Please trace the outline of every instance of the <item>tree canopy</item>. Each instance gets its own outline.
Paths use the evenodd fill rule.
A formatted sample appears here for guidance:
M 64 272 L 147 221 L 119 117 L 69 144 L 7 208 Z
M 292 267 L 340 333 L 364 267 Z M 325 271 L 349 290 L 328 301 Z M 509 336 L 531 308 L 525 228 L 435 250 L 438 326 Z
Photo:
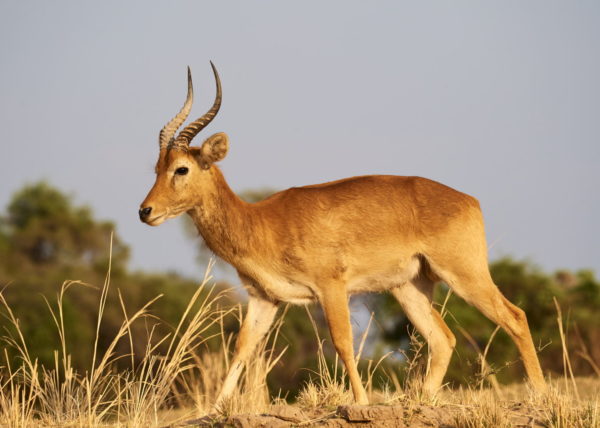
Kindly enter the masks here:
M 48 266 L 83 267 L 105 269 L 107 263 L 110 238 L 115 228 L 111 221 L 98 221 L 94 219 L 90 208 L 86 206 L 73 206 L 70 198 L 42 181 L 25 187 L 14 195 L 8 206 L 7 214 L 2 220 L 2 248 L 10 262 L 3 262 L 4 267 L 12 272 L 43 268 Z M 116 267 L 124 267 L 127 262 L 129 250 L 115 234 L 112 248 Z

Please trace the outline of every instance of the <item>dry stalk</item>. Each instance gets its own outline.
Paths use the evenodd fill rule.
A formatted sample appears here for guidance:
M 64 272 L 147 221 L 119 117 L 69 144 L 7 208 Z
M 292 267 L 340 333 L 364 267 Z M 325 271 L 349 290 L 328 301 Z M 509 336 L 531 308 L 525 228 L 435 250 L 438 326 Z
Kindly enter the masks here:
M 600 368 L 593 358 L 589 351 L 587 346 L 584 341 L 580 331 L 577 325 L 575 325 L 575 330 L 576 336 L 578 340 L 579 346 L 579 350 L 575 353 L 589 363 L 592 368 L 597 376 L 600 377 Z
M 557 300 L 556 297 L 552 297 L 557 311 L 557 321 L 561 340 L 563 360 L 564 374 L 565 386 L 568 393 L 568 379 L 570 378 L 573 386 L 574 392 L 579 401 L 579 394 L 578 390 L 573 373 L 567 346 L 567 341 L 566 336 L 564 332 L 563 325 L 562 312 Z

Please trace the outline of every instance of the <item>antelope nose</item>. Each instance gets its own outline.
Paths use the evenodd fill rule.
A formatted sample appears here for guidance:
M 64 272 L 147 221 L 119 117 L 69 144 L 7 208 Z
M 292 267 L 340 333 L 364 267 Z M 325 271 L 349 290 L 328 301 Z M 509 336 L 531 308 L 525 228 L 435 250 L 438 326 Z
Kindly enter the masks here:
M 152 210 L 152 207 L 147 207 L 145 208 L 141 208 L 139 211 L 139 216 L 141 221 L 144 221 L 150 214 Z

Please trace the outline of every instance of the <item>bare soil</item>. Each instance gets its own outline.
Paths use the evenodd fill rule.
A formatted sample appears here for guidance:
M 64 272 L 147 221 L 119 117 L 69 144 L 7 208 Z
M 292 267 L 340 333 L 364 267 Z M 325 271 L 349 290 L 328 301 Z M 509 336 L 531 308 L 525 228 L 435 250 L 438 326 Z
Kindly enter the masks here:
M 273 406 L 269 413 L 257 415 L 249 414 L 244 414 L 218 419 L 207 417 L 197 420 L 189 421 L 177 427 L 233 427 L 238 428 L 271 427 L 275 428 L 294 427 L 315 427 L 326 428 L 365 427 L 397 428 L 408 427 L 433 427 L 458 428 L 464 426 L 463 421 L 478 417 L 474 413 L 480 410 L 475 406 L 441 405 L 436 406 L 412 405 L 375 405 L 371 406 L 351 405 L 340 406 L 332 410 L 318 410 L 306 411 L 293 406 Z M 506 403 L 500 406 L 510 426 L 521 427 L 544 427 L 543 415 L 537 410 L 520 403 Z

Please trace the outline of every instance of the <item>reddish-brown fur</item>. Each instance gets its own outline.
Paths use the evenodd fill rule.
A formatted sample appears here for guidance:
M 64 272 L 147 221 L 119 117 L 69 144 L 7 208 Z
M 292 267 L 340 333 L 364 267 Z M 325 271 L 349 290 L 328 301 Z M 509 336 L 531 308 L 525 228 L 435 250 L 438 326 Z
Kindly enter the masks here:
M 250 296 L 247 313 L 238 338 L 235 355 L 217 403 L 232 394 L 244 364 L 271 325 L 279 303 L 283 302 L 300 303 L 319 301 L 324 309 L 335 347 L 346 365 L 356 402 L 368 403 L 355 363 L 347 300 L 351 293 L 391 291 L 415 326 L 430 344 L 431 363 L 424 385 L 425 392 L 434 395 L 441 386 L 455 342 L 454 337 L 439 314 L 430 304 L 435 281 L 443 280 L 458 294 L 507 331 L 519 348 L 528 375 L 535 388 L 544 389 L 545 384 L 523 311 L 506 300 L 492 281 L 487 264 L 487 251 L 482 216 L 477 199 L 433 181 L 418 177 L 380 176 L 353 177 L 329 183 L 288 189 L 255 204 L 246 203 L 235 195 L 214 163 L 224 158 L 229 146 L 228 137 L 221 132 L 208 138 L 201 147 L 162 147 L 156 169 L 156 181 L 141 207 L 152 212 L 143 221 L 155 226 L 170 218 L 186 212 L 190 215 L 208 246 L 219 256 L 235 267 Z M 183 166 L 189 170 L 184 176 L 174 172 Z

